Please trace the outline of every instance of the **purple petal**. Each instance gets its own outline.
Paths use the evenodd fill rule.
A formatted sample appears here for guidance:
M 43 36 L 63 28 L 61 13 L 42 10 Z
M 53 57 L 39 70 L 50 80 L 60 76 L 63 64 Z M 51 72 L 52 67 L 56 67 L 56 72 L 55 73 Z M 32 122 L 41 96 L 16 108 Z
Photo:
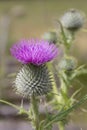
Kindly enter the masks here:
M 26 64 L 31 63 L 36 65 L 40 65 L 52 60 L 53 59 L 57 56 L 59 51 L 57 47 L 53 44 L 49 44 L 49 42 L 47 41 L 35 39 L 31 39 L 29 40 L 22 40 L 14 45 L 13 45 L 11 49 L 10 48 L 11 53 L 16 59 L 24 64 Z

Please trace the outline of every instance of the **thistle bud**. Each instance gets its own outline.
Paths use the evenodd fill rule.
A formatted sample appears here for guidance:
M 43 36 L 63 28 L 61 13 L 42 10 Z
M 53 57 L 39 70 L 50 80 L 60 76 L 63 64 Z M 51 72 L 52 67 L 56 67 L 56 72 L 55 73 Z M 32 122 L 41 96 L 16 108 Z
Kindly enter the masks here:
M 46 94 L 51 91 L 52 87 L 52 81 L 51 76 L 48 70 L 46 65 L 42 65 L 38 67 L 38 66 L 30 64 L 28 65 L 23 65 L 23 66 L 17 75 L 15 82 L 15 84 L 16 92 L 20 94 L 25 97 L 31 97 L 32 95 L 39 96 Z
M 58 66 L 59 68 L 59 70 L 70 71 L 74 70 L 77 66 L 77 60 L 73 57 L 64 57 L 60 62 Z
M 55 32 L 46 32 L 46 34 L 45 32 L 43 36 L 42 36 L 44 40 L 46 40 L 51 43 L 55 43 L 53 44 L 57 43 L 57 33 Z
M 84 23 L 84 17 L 83 13 L 80 12 L 80 11 L 73 9 L 72 9 L 68 11 L 61 17 L 60 21 L 63 27 L 65 27 L 67 29 L 72 31 L 80 29 L 83 25 Z

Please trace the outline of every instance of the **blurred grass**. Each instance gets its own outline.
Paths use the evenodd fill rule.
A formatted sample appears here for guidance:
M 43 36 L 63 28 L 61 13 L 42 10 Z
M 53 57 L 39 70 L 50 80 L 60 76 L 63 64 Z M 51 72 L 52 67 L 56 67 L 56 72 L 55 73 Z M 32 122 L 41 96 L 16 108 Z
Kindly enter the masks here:
M 78 0 L 80 1 L 72 0 L 74 1 L 66 0 L 34 0 L 24 0 L 26 1 L 20 0 L 15 1 L 13 0 L 9 0 L 5 1 L 0 1 L 0 15 L 4 12 L 10 11 L 12 8 L 18 5 L 24 6 L 26 14 L 26 17 L 21 19 L 15 18 L 13 21 L 11 26 L 10 37 L 11 38 L 14 40 L 16 40 L 22 38 L 36 37 L 40 37 L 44 32 L 54 27 L 53 23 L 56 17 L 57 18 L 62 15 L 61 14 L 68 9 L 72 8 L 76 8 L 81 10 L 85 12 L 86 14 L 87 10 L 87 1 L 85 0 Z

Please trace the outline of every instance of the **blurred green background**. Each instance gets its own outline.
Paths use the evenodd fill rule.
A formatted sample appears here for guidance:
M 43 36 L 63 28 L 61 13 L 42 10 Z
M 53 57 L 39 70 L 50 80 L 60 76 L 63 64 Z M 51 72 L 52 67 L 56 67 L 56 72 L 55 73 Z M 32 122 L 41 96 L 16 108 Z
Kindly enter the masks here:
M 87 14 L 87 1 L 85 0 L 0 0 L 0 98 L 2 98 L 10 101 L 14 103 L 20 104 L 21 98 L 22 97 L 17 96 L 12 89 L 12 82 L 14 78 L 9 76 L 11 74 L 18 71 L 20 64 L 14 59 L 12 57 L 9 50 L 12 44 L 16 42 L 21 39 L 34 37 L 37 38 L 41 38 L 45 31 L 46 32 L 58 28 L 56 24 L 55 20 L 61 17 L 65 11 L 66 11 L 71 8 L 75 8 L 84 12 Z M 16 111 L 5 105 L 1 104 L 0 107 L 0 130 L 23 130 L 31 130 L 31 129 L 30 125 L 24 121 L 20 121 L 18 122 L 15 120 L 20 118 L 14 116 L 16 113 Z M 73 45 L 71 50 L 71 54 L 78 58 L 79 62 L 82 63 L 87 63 L 87 33 L 82 30 L 80 30 L 77 34 L 77 36 L 74 45 Z M 78 111 L 78 115 L 73 115 L 71 124 L 67 128 L 67 129 L 74 130 L 80 130 L 80 128 L 84 128 L 81 130 L 87 130 L 86 119 L 87 121 L 87 114 L 85 110 L 84 109 L 84 113 Z M 83 75 L 85 76 L 79 77 L 80 81 L 83 84 L 83 88 L 79 94 L 79 97 L 87 93 L 87 75 Z M 77 83 L 78 84 L 74 84 L 74 89 L 78 88 L 82 84 Z M 85 23 L 83 28 L 87 29 L 87 20 L 85 20 Z M 25 107 L 27 104 L 27 99 L 25 99 Z M 87 104 L 85 104 L 84 107 L 87 108 Z M 57 130 L 57 127 L 53 129 Z

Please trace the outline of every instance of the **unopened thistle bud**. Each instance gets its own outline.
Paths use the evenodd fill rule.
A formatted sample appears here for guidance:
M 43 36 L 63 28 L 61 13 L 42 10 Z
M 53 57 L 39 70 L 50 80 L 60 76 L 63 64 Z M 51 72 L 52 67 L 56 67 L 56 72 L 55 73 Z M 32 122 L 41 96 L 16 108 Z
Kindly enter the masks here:
M 44 35 L 42 36 L 44 40 L 46 40 L 50 43 L 55 43 L 53 44 L 57 43 L 57 39 L 58 41 L 57 37 L 57 33 L 55 31 L 52 31 L 44 33 Z
M 53 59 L 57 56 L 58 52 L 58 50 L 54 44 L 50 44 L 49 46 L 49 42 L 43 40 L 39 40 L 32 39 L 28 40 L 23 40 L 21 41 L 17 44 L 13 45 L 12 49 L 11 47 L 11 52 L 12 54 L 16 59 L 24 64 L 23 66 L 17 75 L 16 78 L 15 83 L 14 81 L 15 88 L 17 92 L 18 93 L 25 97 L 31 97 L 33 95 L 40 96 L 46 94 L 52 90 L 52 76 L 51 76 L 49 71 L 45 63 L 52 60 Z
M 63 57 L 58 66 L 60 72 L 62 70 L 66 71 L 70 71 L 74 70 L 77 66 L 77 60 L 73 57 L 70 56 L 70 57 L 65 56 L 64 59 Z
M 72 9 L 68 11 L 61 17 L 60 21 L 63 27 L 65 27 L 67 29 L 72 31 L 80 29 L 82 27 L 84 23 L 84 17 L 83 13 L 82 13 L 79 11 L 75 9 Z

